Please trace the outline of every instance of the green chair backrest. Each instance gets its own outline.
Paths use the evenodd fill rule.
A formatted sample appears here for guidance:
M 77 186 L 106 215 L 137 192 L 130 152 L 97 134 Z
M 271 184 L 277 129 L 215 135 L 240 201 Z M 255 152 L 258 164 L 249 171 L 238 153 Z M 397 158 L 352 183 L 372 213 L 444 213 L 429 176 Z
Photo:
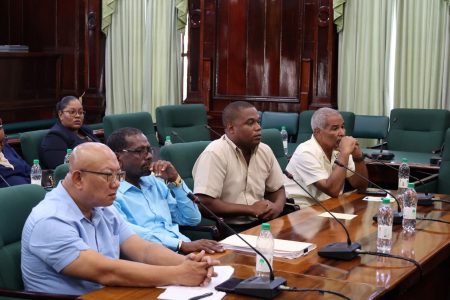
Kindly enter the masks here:
M 64 179 L 69 170 L 69 164 L 62 164 L 58 166 L 57 166 L 54 171 L 54 181 L 56 187 L 60 180 Z
M 442 156 L 442 160 L 440 166 L 438 180 L 438 188 L 437 192 L 443 194 L 450 194 L 450 186 L 449 182 L 450 174 L 450 129 L 447 129 L 445 136 L 445 141 L 443 151 L 441 154 Z
M 353 133 L 353 137 L 358 138 L 374 139 L 383 140 L 386 138 L 388 132 L 389 122 L 389 117 L 385 116 L 361 115 L 355 115 L 354 128 Z
M 307 110 L 300 113 L 299 116 L 298 132 L 296 142 L 298 144 L 302 143 L 310 139 L 312 134 L 311 121 L 312 116 L 314 112 L 314 110 Z
M 174 105 L 160 106 L 156 108 L 156 118 L 158 133 L 161 144 L 164 142 L 166 136 L 171 136 L 172 143 L 190 142 L 197 141 L 210 141 L 211 139 L 209 130 L 206 128 L 207 122 L 207 113 L 203 104 L 185 104 L 181 105 Z
M 280 130 L 282 126 L 285 126 L 289 137 L 290 141 L 297 136 L 298 128 L 298 113 L 288 112 L 276 112 L 266 111 L 262 113 L 261 127 L 264 129 L 274 128 Z
M 432 151 L 440 148 L 444 141 L 445 132 L 449 126 L 450 122 L 450 111 L 442 109 L 392 109 L 390 116 L 390 125 L 387 137 L 387 147 L 389 150 L 402 151 L 407 151 L 431 153 Z
M 111 133 L 118 129 L 126 127 L 136 128 L 141 130 L 147 138 L 153 148 L 159 145 L 159 144 L 156 138 L 156 133 L 155 131 L 151 114 L 147 112 L 138 112 L 136 113 L 130 113 L 110 115 L 104 116 L 103 121 L 105 140 L 111 135 Z
M 276 129 L 263 129 L 261 133 L 261 142 L 268 145 L 272 150 L 282 170 L 283 170 L 287 167 L 288 161 L 284 151 L 281 135 L 280 131 Z
M 2 188 L 0 190 L 0 288 L 19 290 L 23 290 L 23 285 L 21 269 L 21 237 L 24 224 L 33 207 L 37 205 L 45 196 L 45 190 L 41 186 L 29 184 L 15 186 Z
M 22 153 L 24 158 L 30 166 L 32 165 L 34 159 L 39 159 L 39 149 L 42 141 L 49 131 L 47 128 L 43 130 L 39 130 L 26 132 L 20 134 L 20 140 Z
M 190 189 L 193 189 L 194 183 L 192 175 L 192 170 L 195 163 L 197 159 L 206 147 L 209 145 L 210 141 L 198 141 L 194 142 L 179 143 L 165 146 L 161 148 L 160 154 L 160 158 L 171 162 L 177 170 L 179 174 Z

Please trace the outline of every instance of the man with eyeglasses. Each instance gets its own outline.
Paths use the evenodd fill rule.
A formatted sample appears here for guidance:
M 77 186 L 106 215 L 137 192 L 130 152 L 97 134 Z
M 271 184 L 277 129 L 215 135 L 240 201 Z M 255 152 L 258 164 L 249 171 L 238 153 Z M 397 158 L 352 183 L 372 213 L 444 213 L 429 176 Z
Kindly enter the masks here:
M 117 190 L 124 174 L 115 155 L 106 145 L 99 143 L 85 143 L 76 147 L 71 155 L 69 172 L 54 190 L 46 194 L 45 198 L 33 209 L 24 226 L 22 237 L 22 271 L 25 290 L 29 291 L 75 295 L 83 294 L 103 286 L 123 286 L 152 287 L 170 284 L 193 286 L 206 285 L 214 275 L 213 266 L 220 263 L 204 255 L 204 252 L 182 256 L 156 243 L 152 243 L 144 240 L 134 233 L 112 204 L 116 196 Z
M 122 168 L 126 173 L 125 181 L 121 183 L 114 204 L 131 225 L 137 234 L 147 240 L 160 243 L 173 250 L 184 253 L 189 253 L 204 250 L 211 253 L 224 251 L 222 247 L 217 241 L 203 239 L 194 241 L 180 233 L 178 225 L 197 225 L 201 219 L 201 215 L 197 206 L 186 195 L 190 191 L 180 177 L 177 171 L 170 162 L 161 160 L 152 163 L 151 147 L 145 135 L 139 129 L 131 128 L 122 128 L 112 133 L 106 143 L 116 154 Z M 154 175 L 150 175 L 153 170 Z
M 6 141 L 6 136 L 3 127 L 2 120 L 0 117 L 0 188 L 9 186 L 25 184 L 30 184 L 30 167 L 17 153 Z

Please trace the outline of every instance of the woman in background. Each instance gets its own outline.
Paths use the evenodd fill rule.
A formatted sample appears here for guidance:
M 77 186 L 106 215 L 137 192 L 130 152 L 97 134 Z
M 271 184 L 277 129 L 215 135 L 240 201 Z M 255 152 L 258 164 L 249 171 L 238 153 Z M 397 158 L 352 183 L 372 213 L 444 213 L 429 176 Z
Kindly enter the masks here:
M 56 111 L 58 116 L 58 120 L 54 126 L 50 130 L 46 137 L 42 141 L 39 155 L 40 159 L 40 163 L 43 168 L 52 169 L 56 168 L 58 165 L 63 164 L 67 149 L 71 149 L 80 144 L 86 142 L 99 142 L 98 138 L 93 133 L 89 127 L 83 125 L 85 113 L 81 102 L 76 96 L 65 96 L 56 105 Z

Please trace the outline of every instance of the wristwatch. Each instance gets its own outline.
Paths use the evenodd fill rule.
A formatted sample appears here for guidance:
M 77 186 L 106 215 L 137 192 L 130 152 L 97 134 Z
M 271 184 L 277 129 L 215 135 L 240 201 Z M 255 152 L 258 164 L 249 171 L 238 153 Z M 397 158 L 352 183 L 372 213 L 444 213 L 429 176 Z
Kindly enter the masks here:
M 182 183 L 182 179 L 178 173 L 177 179 L 176 177 L 175 181 L 167 181 L 166 183 L 169 188 L 171 188 L 180 187 Z

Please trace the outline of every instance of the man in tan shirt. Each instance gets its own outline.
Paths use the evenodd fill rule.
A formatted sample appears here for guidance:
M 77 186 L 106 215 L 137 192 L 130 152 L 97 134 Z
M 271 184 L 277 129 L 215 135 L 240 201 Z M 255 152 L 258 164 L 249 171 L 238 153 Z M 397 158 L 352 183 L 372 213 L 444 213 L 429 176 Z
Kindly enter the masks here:
M 254 226 L 260 222 L 278 217 L 282 212 L 286 200 L 283 184 L 283 177 L 281 169 L 270 147 L 265 144 L 261 143 L 261 131 L 259 115 L 255 107 L 246 102 L 238 101 L 230 103 L 224 110 L 222 118 L 226 133 L 221 138 L 210 143 L 195 163 L 193 170 L 194 184 L 194 192 L 207 207 L 220 216 L 224 217 L 226 222 L 239 231 Z

